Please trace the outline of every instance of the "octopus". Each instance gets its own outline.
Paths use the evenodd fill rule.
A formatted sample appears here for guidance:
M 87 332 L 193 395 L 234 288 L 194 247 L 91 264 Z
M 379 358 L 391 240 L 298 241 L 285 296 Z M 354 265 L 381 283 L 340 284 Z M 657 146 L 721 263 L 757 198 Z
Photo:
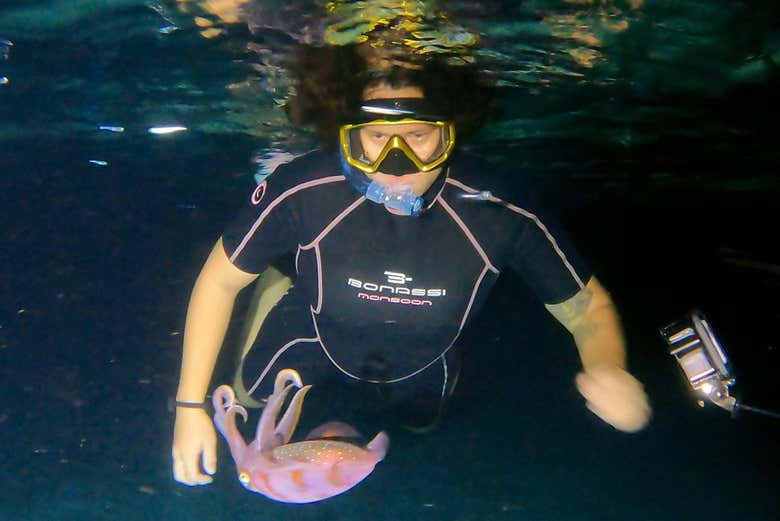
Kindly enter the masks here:
M 237 427 L 236 416 L 240 414 L 245 422 L 249 418 L 246 409 L 237 402 L 233 389 L 227 385 L 219 386 L 212 395 L 215 425 L 227 442 L 237 470 L 239 481 L 246 489 L 263 495 L 273 500 L 289 503 L 308 503 L 323 500 L 345 492 L 364 480 L 373 470 L 376 464 L 384 459 L 389 446 L 389 438 L 385 432 L 380 432 L 365 446 L 342 440 L 359 436 L 354 428 L 342 422 L 329 422 L 315 429 L 302 441 L 290 442 L 299 420 L 304 399 L 312 386 L 303 384 L 299 373 L 292 369 L 283 369 L 276 376 L 273 393 L 269 395 L 257 426 L 255 439 L 248 445 Z M 297 389 L 282 417 L 277 419 L 289 393 L 293 387 Z

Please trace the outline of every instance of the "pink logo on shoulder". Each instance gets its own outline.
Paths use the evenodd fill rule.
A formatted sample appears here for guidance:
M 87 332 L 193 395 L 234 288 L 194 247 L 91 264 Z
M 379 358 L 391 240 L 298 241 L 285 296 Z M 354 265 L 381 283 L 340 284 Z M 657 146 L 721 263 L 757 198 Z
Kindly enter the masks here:
M 251 197 L 251 201 L 253 205 L 258 205 L 262 200 L 265 194 L 267 185 L 267 181 L 263 181 L 262 183 L 257 186 Z

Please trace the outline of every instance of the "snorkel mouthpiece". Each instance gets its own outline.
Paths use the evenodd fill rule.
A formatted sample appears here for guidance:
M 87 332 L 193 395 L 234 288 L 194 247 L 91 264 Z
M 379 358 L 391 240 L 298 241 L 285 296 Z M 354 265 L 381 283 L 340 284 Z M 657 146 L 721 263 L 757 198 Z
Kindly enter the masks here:
M 365 195 L 367 199 L 376 203 L 384 205 L 387 209 L 392 210 L 402 213 L 403 215 L 418 216 L 422 207 L 423 202 L 423 198 L 414 194 L 412 188 L 412 184 L 399 184 L 383 185 L 375 180 L 370 183 L 366 189 Z
M 375 180 L 371 180 L 364 174 L 347 163 L 342 153 L 340 157 L 341 168 L 346 178 L 359 193 L 371 201 L 383 205 L 388 209 L 392 209 L 399 213 L 415 217 L 419 216 L 423 206 L 423 198 L 414 194 L 411 183 L 396 183 L 389 185 L 384 185 Z

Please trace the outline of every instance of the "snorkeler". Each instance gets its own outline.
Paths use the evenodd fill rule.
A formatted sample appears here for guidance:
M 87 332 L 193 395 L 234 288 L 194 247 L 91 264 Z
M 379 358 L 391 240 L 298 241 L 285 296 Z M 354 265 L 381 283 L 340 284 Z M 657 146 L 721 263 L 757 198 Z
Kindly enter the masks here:
M 217 241 L 195 284 L 188 309 L 173 445 L 174 479 L 188 485 L 207 484 L 216 469 L 216 437 L 212 421 L 202 407 L 237 295 L 282 254 L 295 254 L 295 284 L 266 317 L 253 347 L 242 360 L 241 379 L 251 397 L 268 396 L 275 375 L 284 367 L 295 367 L 307 382 L 335 382 L 375 390 L 383 408 L 405 425 L 422 428 L 435 424 L 457 380 L 461 357 L 460 334 L 483 305 L 501 270 L 515 269 L 553 316 L 573 335 L 583 367 L 575 382 L 591 411 L 619 430 L 633 433 L 649 422 L 650 408 L 641 384 L 626 369 L 624 341 L 617 314 L 610 297 L 563 234 L 542 216 L 520 171 L 500 174 L 491 165 L 458 149 L 459 139 L 478 118 L 465 118 L 481 108 L 467 97 L 478 96 L 479 86 L 471 76 L 443 68 L 394 66 L 368 72 L 369 60 L 350 60 L 363 68 L 351 77 L 351 89 L 323 89 L 341 99 L 338 103 L 310 93 L 300 84 L 291 106 L 292 120 L 315 122 L 324 147 L 278 168 L 247 197 L 245 208 Z

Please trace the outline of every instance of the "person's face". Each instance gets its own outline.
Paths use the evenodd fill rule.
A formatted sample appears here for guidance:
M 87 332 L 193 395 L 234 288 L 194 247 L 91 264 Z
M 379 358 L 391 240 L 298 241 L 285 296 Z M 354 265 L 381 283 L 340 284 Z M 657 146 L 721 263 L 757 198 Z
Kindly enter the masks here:
M 369 125 L 361 129 L 360 134 L 361 145 L 368 160 L 374 161 L 379 155 L 389 139 L 395 135 L 399 135 L 421 160 L 427 160 L 437 151 L 441 143 L 441 129 L 423 124 L 411 125 Z M 420 172 L 398 176 L 385 174 L 380 171 L 373 174 L 365 174 L 372 180 L 376 180 L 385 185 L 399 183 L 412 184 L 412 190 L 420 196 L 433 182 L 441 171 L 440 167 L 428 172 Z M 394 88 L 383 85 L 379 85 L 366 88 L 362 96 L 365 101 L 380 99 L 407 98 L 424 98 L 422 88 L 414 86 Z
M 414 123 L 401 125 L 369 125 L 361 128 L 359 136 L 363 152 L 369 161 L 375 161 L 389 141 L 394 136 L 399 136 L 410 147 L 420 160 L 425 161 L 431 158 L 435 152 L 441 148 L 441 128 L 423 123 Z

